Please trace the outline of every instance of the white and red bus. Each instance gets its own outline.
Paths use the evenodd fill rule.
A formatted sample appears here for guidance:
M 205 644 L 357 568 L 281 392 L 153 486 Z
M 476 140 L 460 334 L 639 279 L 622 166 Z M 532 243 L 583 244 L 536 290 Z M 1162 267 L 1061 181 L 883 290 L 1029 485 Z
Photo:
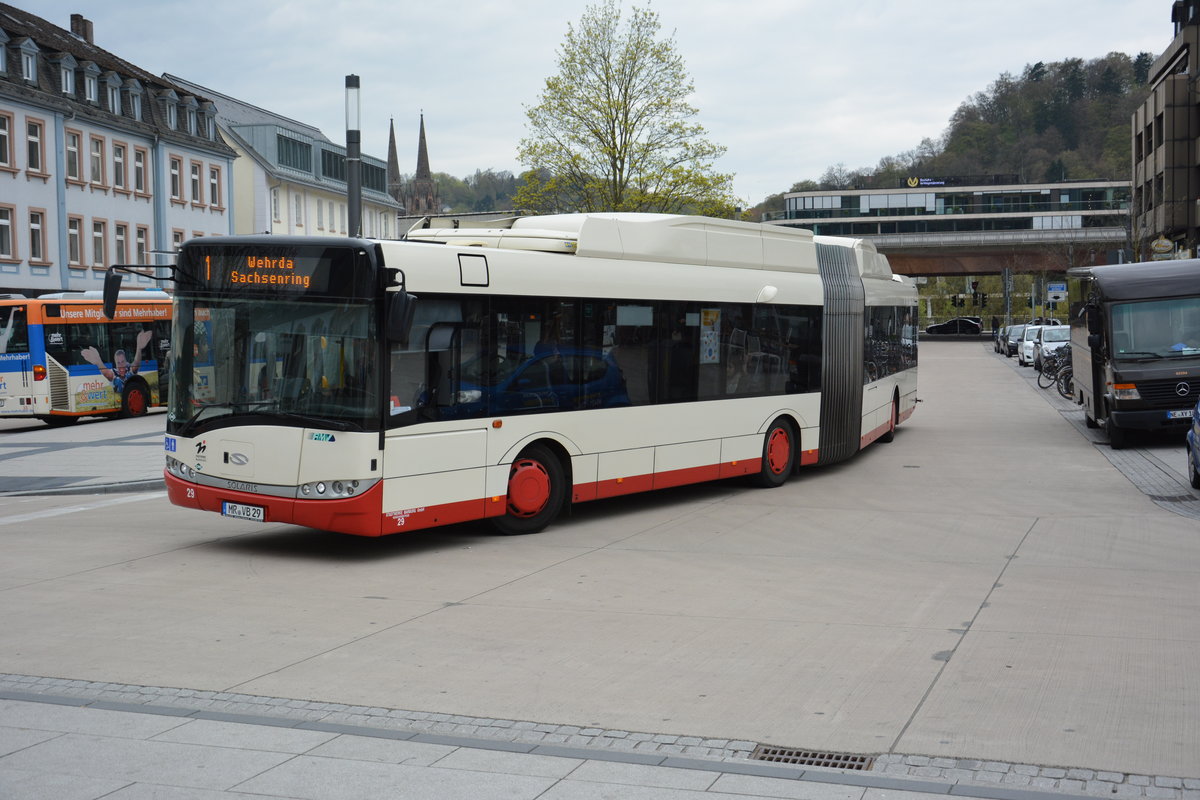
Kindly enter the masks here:
M 55 426 L 70 424 L 85 416 L 138 416 L 165 402 L 165 380 L 170 343 L 171 297 L 161 290 L 122 292 L 112 318 L 103 316 L 101 292 L 61 292 L 33 298 L 9 295 L 0 298 L 0 418 L 35 417 Z
M 779 486 L 800 467 L 846 460 L 874 440 L 889 440 L 916 405 L 916 292 L 867 242 L 814 236 L 808 231 L 699 217 L 635 214 L 582 214 L 519 218 L 495 229 L 422 227 L 400 241 L 263 236 L 193 239 L 182 246 L 175 271 L 174 357 L 166 435 L 166 483 L 172 503 L 234 517 L 374 536 L 486 518 L 507 534 L 539 531 L 571 504 L 697 482 L 748 475 L 763 486 Z

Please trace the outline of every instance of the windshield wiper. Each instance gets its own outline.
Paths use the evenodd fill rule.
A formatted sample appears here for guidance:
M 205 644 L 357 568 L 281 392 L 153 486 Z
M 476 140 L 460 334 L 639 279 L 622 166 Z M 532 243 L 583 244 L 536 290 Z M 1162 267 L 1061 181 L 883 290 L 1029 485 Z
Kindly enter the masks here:
M 355 429 L 362 430 L 361 426 L 351 422 L 320 417 L 274 408 L 263 412 L 271 416 L 282 419 L 302 422 L 312 427 L 330 428 L 335 430 L 346 431 Z
M 1135 351 L 1117 353 L 1119 358 L 1128 358 L 1126 357 L 1136 358 L 1139 360 L 1160 359 L 1164 358 L 1164 355 L 1155 352 Z
M 264 401 L 252 401 L 250 402 L 212 402 L 195 404 L 196 413 L 182 424 L 176 435 L 187 436 L 199 423 L 208 409 L 228 409 L 233 412 L 246 411 L 252 406 L 264 404 Z

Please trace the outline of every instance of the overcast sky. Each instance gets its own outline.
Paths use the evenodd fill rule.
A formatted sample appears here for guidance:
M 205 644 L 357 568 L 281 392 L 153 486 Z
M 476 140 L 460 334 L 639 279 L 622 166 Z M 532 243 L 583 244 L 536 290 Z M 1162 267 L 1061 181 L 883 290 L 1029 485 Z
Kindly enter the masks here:
M 697 89 L 693 101 L 712 140 L 729 148 L 717 168 L 735 174 L 734 191 L 751 205 L 804 179 L 818 179 L 828 166 L 874 167 L 882 157 L 910 150 L 924 138 L 941 136 L 956 107 L 1004 73 L 1020 74 L 1026 64 L 1075 57 L 1091 60 L 1113 52 L 1159 54 L 1173 38 L 1169 0 L 651 0 L 665 33 L 673 35 Z M 520 173 L 515 150 L 525 131 L 524 107 L 536 103 L 569 23 L 577 22 L 589 0 L 534 0 L 437 2 L 398 0 L 18 0 L 13 3 L 67 29 L 71 12 L 93 20 L 95 44 L 155 74 L 170 73 L 321 129 L 334 142 L 345 143 L 344 86 L 348 73 L 362 77 L 362 151 L 385 159 L 389 119 L 394 117 L 402 172 L 414 172 L 419 114 L 424 110 L 431 169 L 461 177 L 486 168 Z

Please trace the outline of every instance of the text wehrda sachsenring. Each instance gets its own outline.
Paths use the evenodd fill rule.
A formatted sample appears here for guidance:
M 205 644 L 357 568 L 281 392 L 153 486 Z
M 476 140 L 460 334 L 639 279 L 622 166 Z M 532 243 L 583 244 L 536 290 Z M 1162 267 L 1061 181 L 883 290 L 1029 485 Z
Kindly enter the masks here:
M 287 286 L 309 287 L 312 275 L 294 273 L 295 261 L 291 258 L 282 257 L 276 258 L 250 256 L 246 258 L 246 271 L 231 270 L 229 279 L 231 284 L 257 284 Z

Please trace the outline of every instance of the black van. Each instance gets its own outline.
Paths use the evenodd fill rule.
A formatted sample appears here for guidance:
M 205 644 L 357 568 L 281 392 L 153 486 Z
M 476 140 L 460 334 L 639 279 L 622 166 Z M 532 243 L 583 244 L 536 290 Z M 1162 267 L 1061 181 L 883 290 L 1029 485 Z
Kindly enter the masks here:
M 1086 280 L 1084 304 L 1070 324 L 1075 399 L 1084 407 L 1088 427 L 1104 426 L 1113 449 L 1128 446 L 1131 431 L 1178 429 L 1182 435 L 1191 423 L 1192 410 L 1200 396 L 1200 259 L 1193 259 L 1072 268 L 1067 275 Z

